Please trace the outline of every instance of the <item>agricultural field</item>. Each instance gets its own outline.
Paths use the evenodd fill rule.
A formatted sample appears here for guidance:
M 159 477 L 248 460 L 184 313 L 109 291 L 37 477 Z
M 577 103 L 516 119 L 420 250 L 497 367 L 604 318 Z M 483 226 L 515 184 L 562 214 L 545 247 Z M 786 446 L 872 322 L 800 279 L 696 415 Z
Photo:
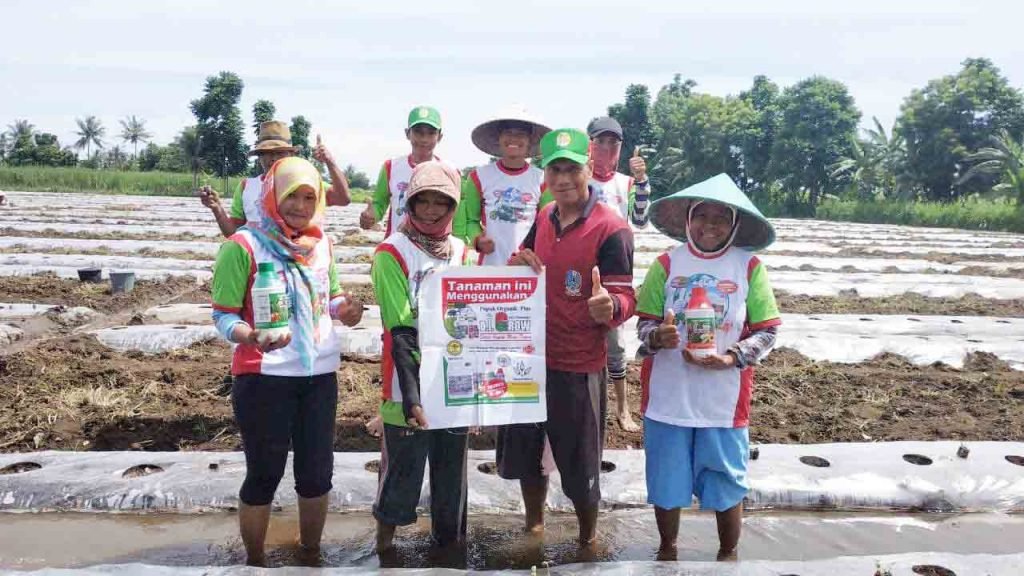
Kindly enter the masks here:
M 5 342 L 0 362 L 0 385 L 10 393 L 0 398 L 0 451 L 67 450 L 239 450 L 228 394 L 229 346 L 217 338 L 210 319 L 208 282 L 220 239 L 211 215 L 193 198 L 7 193 L 8 202 L 0 211 L 0 339 Z M 1024 430 L 1024 236 L 1014 234 L 786 219 L 774 220 L 779 240 L 763 254 L 785 318 L 777 348 L 758 371 L 751 438 L 756 443 L 802 443 L 901 440 L 1021 440 Z M 342 283 L 371 308 L 358 328 L 345 330 L 345 361 L 339 373 L 341 387 L 336 444 L 338 451 L 376 451 L 380 446 L 362 427 L 376 409 L 379 387 L 380 324 L 369 282 L 369 258 L 382 232 L 361 232 L 357 225 L 359 205 L 330 209 L 327 228 L 335 242 Z M 652 261 L 673 243 L 649 228 L 636 231 L 635 277 L 638 285 Z M 79 283 L 78 269 L 99 267 L 105 280 L 111 271 L 134 270 L 137 281 L 132 293 L 111 295 L 109 283 Z M 624 432 L 609 421 L 609 448 L 642 447 L 641 432 Z M 639 364 L 630 369 L 632 408 L 639 407 Z M 493 438 L 487 433 L 473 439 L 474 448 L 489 448 Z

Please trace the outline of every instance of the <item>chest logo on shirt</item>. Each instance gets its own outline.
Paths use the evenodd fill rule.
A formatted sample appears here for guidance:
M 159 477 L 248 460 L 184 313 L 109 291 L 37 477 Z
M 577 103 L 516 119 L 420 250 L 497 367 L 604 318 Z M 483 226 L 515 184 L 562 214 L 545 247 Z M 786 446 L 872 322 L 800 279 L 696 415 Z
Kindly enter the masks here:
M 409 186 L 409 182 L 400 182 L 397 184 L 398 196 L 397 201 L 394 207 L 395 211 L 398 216 L 404 215 L 406 206 L 406 193 Z
M 701 273 L 688 276 L 673 277 L 669 284 L 672 288 L 671 293 L 671 307 L 678 318 L 682 318 L 689 300 L 691 291 L 695 287 L 702 287 L 706 289 L 708 298 L 715 310 L 718 327 L 722 330 L 729 331 L 732 326 L 729 316 L 731 300 L 730 296 L 738 290 L 736 283 L 729 280 L 721 280 L 710 274 Z
M 418 317 L 418 297 L 422 283 L 427 276 L 434 271 L 434 267 L 432 263 L 426 263 L 424 267 L 414 273 L 410 279 L 412 292 L 411 296 L 411 305 L 413 317 Z
M 581 288 L 582 290 L 582 275 L 578 271 L 570 269 L 566 272 L 565 279 L 565 291 L 567 295 L 577 297 L 582 295 Z
M 597 193 L 597 197 L 598 201 L 609 205 L 618 209 L 623 203 L 623 197 L 620 192 L 616 191 L 614 195 L 611 195 L 606 191 L 604 186 L 595 186 Z
M 488 218 L 493 221 L 512 223 L 523 222 L 528 222 L 532 220 L 532 214 L 535 210 L 533 193 L 525 192 L 513 186 L 500 190 L 493 191 L 494 204 L 488 214 Z

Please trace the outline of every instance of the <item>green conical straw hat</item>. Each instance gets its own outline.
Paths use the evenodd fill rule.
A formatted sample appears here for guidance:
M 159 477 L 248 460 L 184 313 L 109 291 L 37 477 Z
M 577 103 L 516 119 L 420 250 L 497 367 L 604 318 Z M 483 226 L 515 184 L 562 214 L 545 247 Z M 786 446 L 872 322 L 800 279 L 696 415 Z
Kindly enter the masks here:
M 728 175 L 723 173 L 653 202 L 651 206 L 651 222 L 662 233 L 680 242 L 686 242 L 686 223 L 690 205 L 696 201 L 713 201 L 731 206 L 736 209 L 739 220 L 739 228 L 732 245 L 752 250 L 761 250 L 775 241 L 775 229 L 744 193 L 736 185 Z

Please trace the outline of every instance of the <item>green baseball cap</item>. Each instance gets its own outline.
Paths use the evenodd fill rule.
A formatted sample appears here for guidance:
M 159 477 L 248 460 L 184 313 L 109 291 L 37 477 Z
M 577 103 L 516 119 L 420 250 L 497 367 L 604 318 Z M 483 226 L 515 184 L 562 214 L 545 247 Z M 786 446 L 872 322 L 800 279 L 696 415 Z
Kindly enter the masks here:
M 572 128 L 563 128 L 554 130 L 544 135 L 540 142 L 539 147 L 542 158 L 540 164 L 542 168 L 547 166 L 552 161 L 563 158 L 567 159 L 579 164 L 587 164 L 590 140 L 586 133 L 580 130 Z
M 420 124 L 425 124 L 433 127 L 438 130 L 442 130 L 441 116 L 437 109 L 427 106 L 419 106 L 410 111 L 408 118 L 408 129 Z

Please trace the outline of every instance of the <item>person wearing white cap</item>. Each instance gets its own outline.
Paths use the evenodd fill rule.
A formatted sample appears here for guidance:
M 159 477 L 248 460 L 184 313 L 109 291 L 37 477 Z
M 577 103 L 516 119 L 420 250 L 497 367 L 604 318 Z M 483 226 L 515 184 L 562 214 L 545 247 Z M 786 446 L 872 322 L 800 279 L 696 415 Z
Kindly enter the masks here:
M 537 155 L 539 140 L 551 129 L 531 118 L 523 108 L 513 108 L 478 126 L 472 131 L 472 141 L 480 150 L 493 157 L 498 157 L 497 161 L 475 168 L 463 182 L 460 210 L 455 220 L 453 233 L 475 248 L 479 256 L 478 265 L 505 265 L 529 231 L 539 210 L 546 202 L 542 201 L 544 172 L 529 163 L 529 158 Z

